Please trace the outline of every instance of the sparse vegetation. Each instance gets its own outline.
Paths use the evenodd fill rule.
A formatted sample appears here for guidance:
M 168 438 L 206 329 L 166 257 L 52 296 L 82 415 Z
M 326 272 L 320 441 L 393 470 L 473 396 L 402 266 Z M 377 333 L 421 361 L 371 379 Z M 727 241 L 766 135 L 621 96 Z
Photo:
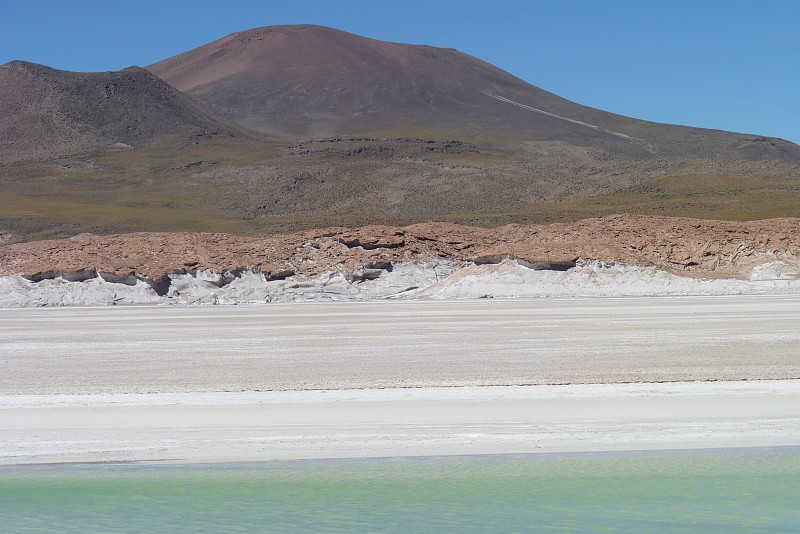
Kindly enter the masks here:
M 291 63 L 299 48 L 284 48 L 273 30 L 257 30 L 264 40 L 241 39 L 223 56 L 229 59 L 246 48 L 266 64 L 279 56 L 288 62 L 283 76 L 260 77 L 259 71 L 245 72 L 202 91 L 208 107 L 186 96 L 141 68 L 112 73 L 69 73 L 20 62 L 0 66 L 4 90 L 0 97 L 0 234 L 17 241 L 91 233 L 205 230 L 248 234 L 281 232 L 324 226 L 354 226 L 379 223 L 398 225 L 435 220 L 485 226 L 563 221 L 617 213 L 668 215 L 736 220 L 800 216 L 800 147 L 782 140 L 644 122 L 576 105 L 463 54 L 427 47 L 421 56 L 414 46 L 382 43 L 323 28 L 308 28 L 299 33 L 283 26 L 288 39 L 308 52 L 297 66 Z M 169 60 L 150 68 L 191 93 L 193 87 L 185 62 Z M 199 65 L 212 81 L 220 67 L 213 42 Z M 336 76 L 336 69 L 360 65 L 349 77 Z M 277 134 L 277 138 L 245 129 L 243 125 Z M 351 58 L 329 57 L 332 49 Z

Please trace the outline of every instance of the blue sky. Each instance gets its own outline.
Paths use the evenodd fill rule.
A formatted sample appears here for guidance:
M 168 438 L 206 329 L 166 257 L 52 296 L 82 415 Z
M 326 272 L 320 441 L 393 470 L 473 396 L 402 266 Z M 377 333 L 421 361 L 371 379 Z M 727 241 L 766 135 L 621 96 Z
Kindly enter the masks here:
M 627 0 L 431 1 L 240 1 L 174 0 L 125 2 L 85 0 L 0 0 L 0 64 L 17 58 L 68 70 L 101 71 L 153 63 L 240 30 L 267 25 L 308 23 L 324 25 L 378 39 L 456 48 L 496 65 L 529 82 L 579 103 L 642 119 L 773 136 L 800 143 L 800 2 L 793 0 L 742 1 L 738 0 Z

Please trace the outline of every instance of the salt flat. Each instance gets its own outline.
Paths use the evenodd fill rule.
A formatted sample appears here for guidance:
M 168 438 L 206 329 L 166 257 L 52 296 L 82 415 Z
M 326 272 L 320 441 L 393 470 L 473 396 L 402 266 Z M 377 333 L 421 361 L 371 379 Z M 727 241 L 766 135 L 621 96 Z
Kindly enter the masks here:
M 0 395 L 244 391 L 409 387 L 513 385 L 800 378 L 800 296 L 707 296 L 573 299 L 349 302 L 238 306 L 0 309 Z
M 0 309 L 0 464 L 119 461 L 192 462 L 352 457 L 800 445 L 800 298 L 784 296 L 689 297 L 315 303 L 243 306 Z
M 0 465 L 61 462 L 200 462 L 355 457 L 515 453 L 800 445 L 800 380 L 775 381 L 440 388 L 273 392 L 103 395 L 0 396 Z

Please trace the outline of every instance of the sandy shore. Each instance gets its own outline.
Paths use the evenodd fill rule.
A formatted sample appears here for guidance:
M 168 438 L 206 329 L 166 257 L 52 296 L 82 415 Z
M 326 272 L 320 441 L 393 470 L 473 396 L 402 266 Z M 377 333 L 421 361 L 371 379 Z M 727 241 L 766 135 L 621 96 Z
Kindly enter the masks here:
M 569 299 L 448 302 L 385 302 L 224 307 L 0 310 L 0 463 L 160 461 L 190 462 L 349 457 L 800 445 L 800 299 L 789 297 L 693 297 L 687 298 Z
M 784 381 L 443 388 L 277 392 L 112 395 L 3 396 L 0 400 L 0 464 L 67 462 L 201 462 L 316 458 L 623 450 L 800 445 L 800 380 Z

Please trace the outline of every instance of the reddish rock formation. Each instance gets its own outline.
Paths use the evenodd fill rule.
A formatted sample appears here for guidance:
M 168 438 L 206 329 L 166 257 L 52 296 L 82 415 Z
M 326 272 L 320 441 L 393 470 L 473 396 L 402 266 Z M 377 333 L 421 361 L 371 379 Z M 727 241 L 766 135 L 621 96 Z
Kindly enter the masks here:
M 95 270 L 120 276 L 136 275 L 156 280 L 170 272 L 207 269 L 219 272 L 245 268 L 260 270 L 269 277 L 280 278 L 293 274 L 309 276 L 336 269 L 350 271 L 361 267 L 399 261 L 423 261 L 436 257 L 460 261 L 498 261 L 505 257 L 513 257 L 530 263 L 563 266 L 586 260 L 652 265 L 680 274 L 714 277 L 746 277 L 753 265 L 776 259 L 800 262 L 800 219 L 779 219 L 741 223 L 678 218 L 620 215 L 546 226 L 509 225 L 492 229 L 462 226 L 445 223 L 428 223 L 402 227 L 372 226 L 355 229 L 333 228 L 279 235 L 243 236 L 208 233 L 138 233 L 104 236 L 82 234 L 69 239 L 33 242 L 0 246 L 0 275 L 22 274 L 32 276 L 50 273 Z

